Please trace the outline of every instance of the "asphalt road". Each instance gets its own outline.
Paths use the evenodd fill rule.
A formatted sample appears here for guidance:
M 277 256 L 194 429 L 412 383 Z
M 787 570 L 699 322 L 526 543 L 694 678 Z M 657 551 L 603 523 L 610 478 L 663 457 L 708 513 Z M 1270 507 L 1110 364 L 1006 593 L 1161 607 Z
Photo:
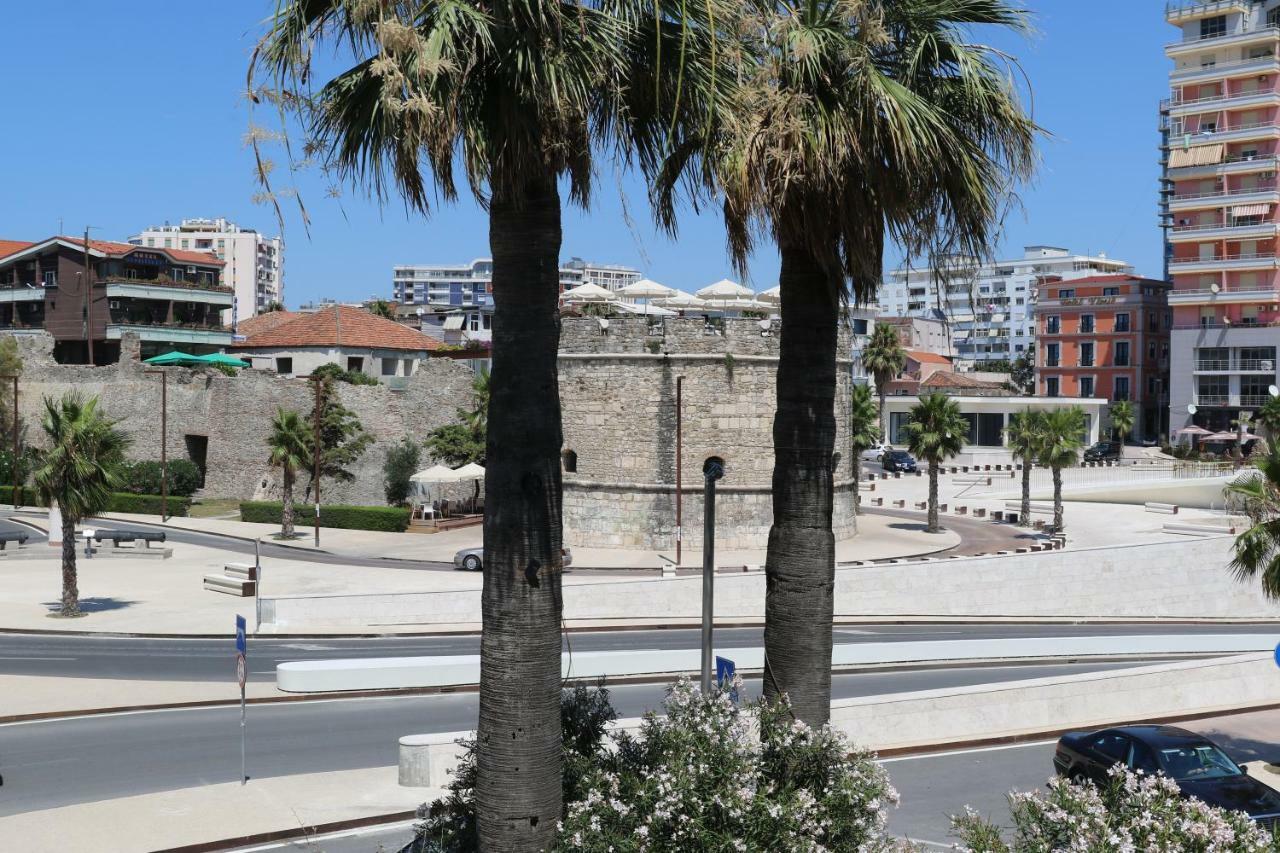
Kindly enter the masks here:
M 0 633 L 0 674 L 159 680 L 216 681 L 233 679 L 234 637 L 229 633 L 226 639 L 182 639 Z M 873 624 L 839 627 L 833 631 L 835 644 L 1047 637 L 1257 633 L 1280 630 L 1275 622 L 1255 624 Z M 479 654 L 479 638 L 476 634 L 432 637 L 318 638 L 304 640 L 267 637 L 249 639 L 250 680 L 274 681 L 276 665 L 286 661 L 364 657 L 392 657 Z M 570 633 L 566 639 L 565 652 L 610 651 L 641 649 L 699 649 L 701 636 L 696 629 L 675 629 Z M 763 644 L 762 628 L 717 628 L 715 640 L 720 647 L 757 647 Z
M 103 715 L 0 726 L 0 769 L 6 780 L 0 795 L 0 816 L 77 803 L 236 780 L 239 769 L 239 708 L 230 707 Z M 413 733 L 469 730 L 475 726 L 478 699 L 474 692 L 426 696 L 336 700 L 249 706 L 247 727 L 249 776 L 275 776 L 393 765 L 398 761 L 398 737 Z M 843 698 L 1114 669 L 1136 664 L 1099 663 L 985 667 L 834 675 L 833 697 Z M 665 688 L 661 684 L 621 685 L 611 689 L 614 704 L 621 716 L 636 716 L 659 705 Z M 747 681 L 748 699 L 759 694 L 759 679 Z
M 1001 550 L 1009 550 L 1043 540 L 1032 532 L 1014 525 L 1002 524 L 963 517 L 942 515 L 940 519 L 941 526 L 960 535 L 962 542 L 958 545 L 938 553 L 947 555 L 970 556 L 981 554 L 993 554 Z M 893 517 L 902 520 L 890 526 L 923 531 L 927 526 L 926 514 L 922 512 L 863 507 L 862 514 Z

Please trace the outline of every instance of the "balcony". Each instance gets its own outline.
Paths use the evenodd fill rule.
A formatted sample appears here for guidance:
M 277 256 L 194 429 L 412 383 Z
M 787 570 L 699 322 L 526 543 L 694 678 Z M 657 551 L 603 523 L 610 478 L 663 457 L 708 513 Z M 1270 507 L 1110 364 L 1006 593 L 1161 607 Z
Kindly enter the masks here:
M 1250 286 L 1246 288 L 1229 286 L 1224 288 L 1219 285 L 1210 285 L 1206 287 L 1177 288 L 1168 294 L 1169 305 L 1249 304 L 1275 301 L 1280 294 L 1275 287 Z
M 1280 93 L 1272 89 L 1250 92 L 1225 93 L 1193 99 L 1184 100 L 1176 97 L 1167 100 L 1167 110 L 1172 117 L 1194 115 L 1204 112 L 1206 107 L 1212 107 L 1212 111 L 1255 108 L 1273 105 L 1280 101 Z M 1178 126 L 1174 122 L 1171 126 L 1171 132 L 1182 132 L 1172 130 Z
M 1238 142 L 1265 139 L 1280 139 L 1280 128 L 1275 119 L 1263 121 L 1258 121 L 1226 127 L 1209 132 L 1189 131 L 1174 122 L 1169 130 L 1171 138 L 1188 137 L 1196 145 Z
M 1241 224 L 1219 223 L 1180 226 L 1174 226 L 1169 236 L 1170 242 L 1204 242 L 1210 240 L 1234 240 L 1265 239 L 1275 235 L 1280 223 L 1272 220 Z
M 1218 49 L 1224 47 L 1242 46 L 1253 43 L 1275 39 L 1280 32 L 1275 26 L 1263 26 L 1245 30 L 1238 23 L 1235 28 L 1219 33 L 1201 34 L 1197 32 L 1183 35 L 1183 39 L 1165 44 L 1166 55 L 1172 57 L 1189 53 L 1195 53 L 1208 48 Z M 1198 17 L 1209 17 L 1223 13 L 1205 12 Z M 1189 16 L 1174 23 L 1192 20 Z M 1237 6 L 1245 6 L 1241 3 L 1233 3 Z
M 1259 408 L 1266 404 L 1271 399 L 1268 394 L 1256 395 L 1249 395 L 1241 394 L 1239 400 L 1239 405 L 1243 408 Z
M 1206 192 L 1173 194 L 1170 199 L 1170 210 L 1199 209 L 1227 204 L 1262 203 L 1280 204 L 1280 186 L 1273 183 L 1261 186 L 1233 188 L 1229 190 L 1221 188 Z
M 106 296 L 110 299 L 136 299 L 198 303 L 215 305 L 221 308 L 231 308 L 234 301 L 234 292 L 232 288 L 176 281 L 169 279 L 145 280 L 137 279 L 108 279 L 105 284 Z
M 0 288 L 0 304 L 4 304 L 36 302 L 43 303 L 45 296 L 44 286 L 30 287 L 21 286 L 17 287 L 8 287 Z
M 1256 253 L 1221 254 L 1210 257 L 1173 258 L 1169 260 L 1171 271 L 1177 274 L 1183 274 L 1229 270 L 1274 269 L 1278 266 L 1275 252 L 1254 252 Z M 1170 297 L 1171 302 L 1177 290 Z
M 106 339 L 111 340 L 120 340 L 126 332 L 136 334 L 141 341 L 190 344 L 204 344 L 216 346 L 230 346 L 233 342 L 233 335 L 230 330 L 220 327 L 195 324 L 148 324 L 124 322 L 112 323 L 106 325 Z
M 1221 373 L 1231 372 L 1232 368 L 1230 359 L 1200 359 L 1195 362 L 1194 372 Z
M 1229 395 L 1214 395 L 1204 394 L 1206 395 L 1197 394 L 1195 397 L 1195 402 L 1197 406 L 1224 407 L 1228 405 L 1230 400 Z
M 1175 324 L 1171 329 L 1175 331 L 1229 331 L 1233 329 L 1240 329 L 1247 330 L 1261 328 L 1273 328 L 1280 327 L 1280 321 L 1226 323 L 1219 321 L 1203 322 L 1191 324 Z
M 1241 77 L 1275 73 L 1280 70 L 1280 59 L 1274 54 L 1265 56 L 1239 59 L 1202 65 L 1193 58 L 1191 64 L 1175 68 L 1170 75 L 1170 82 L 1176 84 L 1192 84 L 1233 77 Z

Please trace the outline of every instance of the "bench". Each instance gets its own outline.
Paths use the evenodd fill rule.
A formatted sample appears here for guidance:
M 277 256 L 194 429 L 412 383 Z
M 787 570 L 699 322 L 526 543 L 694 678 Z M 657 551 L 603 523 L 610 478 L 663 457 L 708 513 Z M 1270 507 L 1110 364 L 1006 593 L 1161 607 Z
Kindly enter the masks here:
M 1178 514 L 1179 510 L 1179 506 L 1175 504 L 1171 504 L 1154 502 L 1146 502 L 1144 505 L 1145 511 L 1166 514 Z
M 985 518 L 987 512 L 985 508 L 975 507 L 972 514 L 976 518 Z
M 893 506 L 897 508 L 901 508 L 905 509 L 906 503 L 905 499 L 899 499 L 893 501 Z
M 163 531 L 145 531 L 96 529 L 86 536 L 90 541 L 99 543 L 101 552 L 106 556 L 135 557 L 144 557 L 160 559 L 169 559 L 172 555 L 172 548 L 152 548 L 152 543 L 165 543 L 167 534 Z
M 967 515 L 968 511 L 967 506 L 959 505 L 954 508 L 955 514 L 960 516 Z
M 928 506 L 927 501 L 919 501 L 914 503 L 915 509 L 920 510 L 926 510 Z
M 224 574 L 229 577 L 245 580 L 258 581 L 258 571 L 256 566 L 252 564 L 242 563 L 229 563 L 224 565 Z
M 256 592 L 256 581 L 230 577 L 223 575 L 206 575 L 203 579 L 203 589 L 240 597 L 253 597 Z
M 884 497 L 877 497 L 872 499 L 872 506 L 881 507 L 884 505 Z

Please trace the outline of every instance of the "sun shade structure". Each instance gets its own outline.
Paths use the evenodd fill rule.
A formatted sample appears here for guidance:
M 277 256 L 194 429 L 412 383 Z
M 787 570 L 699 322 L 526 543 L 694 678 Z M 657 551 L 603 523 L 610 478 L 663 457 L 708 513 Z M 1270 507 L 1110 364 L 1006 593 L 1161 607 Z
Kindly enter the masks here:
M 484 479 L 485 475 L 485 468 L 475 463 L 469 463 L 451 472 L 457 480 L 469 480 Z
M 1210 434 L 1210 431 L 1195 425 L 1194 425 L 1177 430 L 1178 434 L 1189 435 L 1206 435 Z
M 761 302 L 776 306 L 781 303 L 780 285 L 779 285 L 756 294 L 756 299 Z
M 202 357 L 175 351 L 156 356 L 145 360 L 145 363 L 158 366 L 196 366 L 209 363 Z
M 1171 153 L 1168 165 L 1171 168 L 1210 165 L 1221 163 L 1224 158 L 1225 144 L 1213 144 L 1186 148 L 1175 148 Z
M 677 291 L 659 283 L 648 279 L 641 279 L 618 290 L 617 295 L 630 298 L 649 299 L 657 299 L 674 295 Z
M 223 353 L 215 353 L 198 357 L 197 360 L 202 363 L 212 365 L 222 365 L 240 368 L 247 368 L 251 366 L 249 362 L 243 360 Z
M 706 307 L 707 302 L 691 294 L 678 290 L 674 290 L 672 295 L 655 300 L 655 304 L 668 308 L 677 309 L 684 309 L 701 308 Z
M 740 299 L 752 299 L 755 295 L 753 291 L 742 285 L 727 279 L 723 279 L 697 291 L 696 296 L 703 300 L 720 302 L 720 301 Z
M 460 479 L 455 471 L 440 463 L 432 467 L 416 473 L 410 477 L 410 482 L 425 484 L 455 482 Z
M 592 283 L 588 283 L 563 291 L 562 298 L 563 302 L 605 302 L 613 300 L 617 297 L 613 292 Z

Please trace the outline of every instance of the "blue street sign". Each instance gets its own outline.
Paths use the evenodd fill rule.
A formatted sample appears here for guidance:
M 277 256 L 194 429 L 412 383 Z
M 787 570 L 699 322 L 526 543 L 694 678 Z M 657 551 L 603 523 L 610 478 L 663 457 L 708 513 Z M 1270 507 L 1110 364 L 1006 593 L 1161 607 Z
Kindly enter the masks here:
M 247 649 L 246 636 L 246 620 L 241 615 L 236 615 L 236 648 L 238 653 L 242 655 L 246 653 Z
M 1277 646 L 1275 653 L 1275 659 L 1278 667 L 1280 665 L 1280 645 Z
M 722 686 L 727 683 L 732 683 L 736 672 L 736 666 L 734 661 L 720 656 L 715 656 L 716 674 L 716 683 Z M 738 694 L 735 687 L 730 694 L 735 703 L 738 699 Z

